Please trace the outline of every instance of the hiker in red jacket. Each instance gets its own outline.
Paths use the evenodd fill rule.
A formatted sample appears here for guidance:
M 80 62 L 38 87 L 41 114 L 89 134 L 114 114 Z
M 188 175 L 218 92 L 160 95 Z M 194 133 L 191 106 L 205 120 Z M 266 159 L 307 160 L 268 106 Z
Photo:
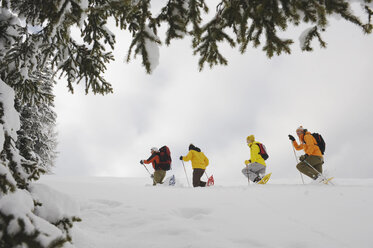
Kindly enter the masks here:
M 141 160 L 140 163 L 143 164 L 148 164 L 152 163 L 152 165 L 154 169 L 155 170 L 153 176 L 152 174 L 153 180 L 153 186 L 155 186 L 157 184 L 162 184 L 164 179 L 166 175 L 166 170 L 159 168 L 160 158 L 160 154 L 158 148 L 154 147 L 152 148 L 151 149 L 151 156 L 146 160 Z

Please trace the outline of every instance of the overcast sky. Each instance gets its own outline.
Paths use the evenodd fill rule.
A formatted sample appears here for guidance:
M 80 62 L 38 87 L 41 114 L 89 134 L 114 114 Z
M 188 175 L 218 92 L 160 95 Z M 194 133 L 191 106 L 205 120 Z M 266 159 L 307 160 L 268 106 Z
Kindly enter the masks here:
M 245 138 L 251 134 L 266 145 L 269 155 L 267 171 L 273 172 L 273 178 L 300 178 L 291 144 L 287 136 L 294 133 L 299 124 L 313 132 L 321 132 L 326 142 L 326 151 L 324 169 L 330 175 L 338 177 L 373 177 L 373 163 L 369 153 L 373 150 L 371 130 L 373 126 L 372 71 L 373 45 L 373 35 L 367 36 L 357 27 L 344 21 L 332 20 L 324 38 L 328 44 L 327 49 L 319 49 L 318 43 L 314 42 L 315 51 L 311 53 L 300 52 L 298 37 L 307 26 L 292 28 L 287 32 L 295 41 L 291 55 L 283 55 L 269 59 L 261 49 L 250 48 L 244 55 L 228 47 L 221 48 L 229 62 L 229 66 L 207 67 L 200 73 L 198 69 L 198 57 L 193 56 L 190 39 L 172 42 L 171 47 L 161 46 L 160 51 L 160 63 L 152 75 L 147 75 L 138 58 L 129 64 L 124 62 L 130 41 L 129 33 L 116 32 L 118 44 L 115 53 L 116 61 L 109 65 L 106 77 L 114 86 L 114 93 L 106 96 L 85 95 L 82 85 L 76 86 L 74 95 L 68 93 L 65 80 L 59 80 L 55 90 L 59 138 L 59 156 L 54 171 L 56 175 L 73 176 L 107 176 L 130 177 L 147 176 L 147 172 L 138 162 L 149 157 L 151 147 L 166 145 L 170 147 L 173 159 L 173 173 L 180 177 L 184 177 L 184 170 L 178 156 L 187 154 L 190 142 L 200 147 L 210 160 L 207 172 L 214 175 L 216 182 L 220 178 L 239 180 L 247 180 L 240 174 L 245 162 L 251 156 Z M 190 165 L 186 163 L 188 173 L 191 173 Z

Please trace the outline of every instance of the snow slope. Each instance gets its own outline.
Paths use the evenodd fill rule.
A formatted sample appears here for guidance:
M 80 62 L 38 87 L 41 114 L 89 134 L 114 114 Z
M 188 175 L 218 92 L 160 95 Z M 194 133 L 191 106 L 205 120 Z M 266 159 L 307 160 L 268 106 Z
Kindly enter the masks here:
M 82 222 L 77 224 L 73 231 L 73 240 L 76 248 L 146 248 L 168 247 L 193 248 L 205 247 L 222 248 L 233 247 L 315 248 L 319 247 L 332 248 L 354 247 L 365 248 L 373 248 L 373 179 L 335 179 L 335 186 L 309 184 L 305 185 L 291 183 L 287 180 L 272 180 L 266 185 L 247 185 L 244 179 L 241 185 L 227 183 L 208 188 L 191 188 L 181 185 L 186 179 L 181 179 L 177 187 L 151 186 L 148 178 L 61 178 L 54 176 L 45 176 L 39 182 L 69 195 L 77 200 L 80 205 Z

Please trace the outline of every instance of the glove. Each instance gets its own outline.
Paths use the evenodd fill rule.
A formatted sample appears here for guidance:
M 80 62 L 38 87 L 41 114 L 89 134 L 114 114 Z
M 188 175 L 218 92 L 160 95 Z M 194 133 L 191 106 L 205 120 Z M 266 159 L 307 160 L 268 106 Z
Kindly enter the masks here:
M 142 160 L 140 160 L 140 164 L 144 164 L 144 161 Z
M 153 179 L 154 178 L 154 174 L 152 174 L 149 176 Z
M 251 160 L 245 160 L 245 164 L 247 165 L 251 163 Z
M 179 156 L 181 157 L 178 159 L 183 160 L 183 156 Z
M 306 154 L 302 155 L 301 155 L 299 159 L 301 161 L 303 161 L 309 156 Z
M 295 139 L 292 135 L 288 135 L 288 136 L 291 141 L 295 141 Z

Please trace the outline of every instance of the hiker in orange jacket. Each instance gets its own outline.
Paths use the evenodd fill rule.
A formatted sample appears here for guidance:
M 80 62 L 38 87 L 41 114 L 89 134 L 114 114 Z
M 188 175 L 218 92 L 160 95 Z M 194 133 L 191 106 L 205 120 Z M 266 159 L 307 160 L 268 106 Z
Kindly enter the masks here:
M 180 160 L 187 161 L 185 162 L 190 161 L 192 162 L 193 174 L 193 187 L 204 187 L 206 186 L 206 182 L 201 181 L 201 178 L 203 175 L 207 166 L 209 165 L 209 161 L 208 159 L 202 151 L 201 153 L 201 149 L 197 147 L 190 143 L 188 155 L 184 156 L 180 156 Z
M 324 162 L 323 156 L 321 151 L 318 145 L 316 140 L 309 131 L 301 126 L 296 130 L 300 143 L 299 146 L 295 139 L 292 135 L 288 135 L 290 140 L 292 141 L 293 145 L 296 150 L 304 150 L 305 154 L 300 157 L 300 163 L 297 164 L 297 169 L 302 173 L 315 180 L 317 179 L 322 172 L 322 166 Z

